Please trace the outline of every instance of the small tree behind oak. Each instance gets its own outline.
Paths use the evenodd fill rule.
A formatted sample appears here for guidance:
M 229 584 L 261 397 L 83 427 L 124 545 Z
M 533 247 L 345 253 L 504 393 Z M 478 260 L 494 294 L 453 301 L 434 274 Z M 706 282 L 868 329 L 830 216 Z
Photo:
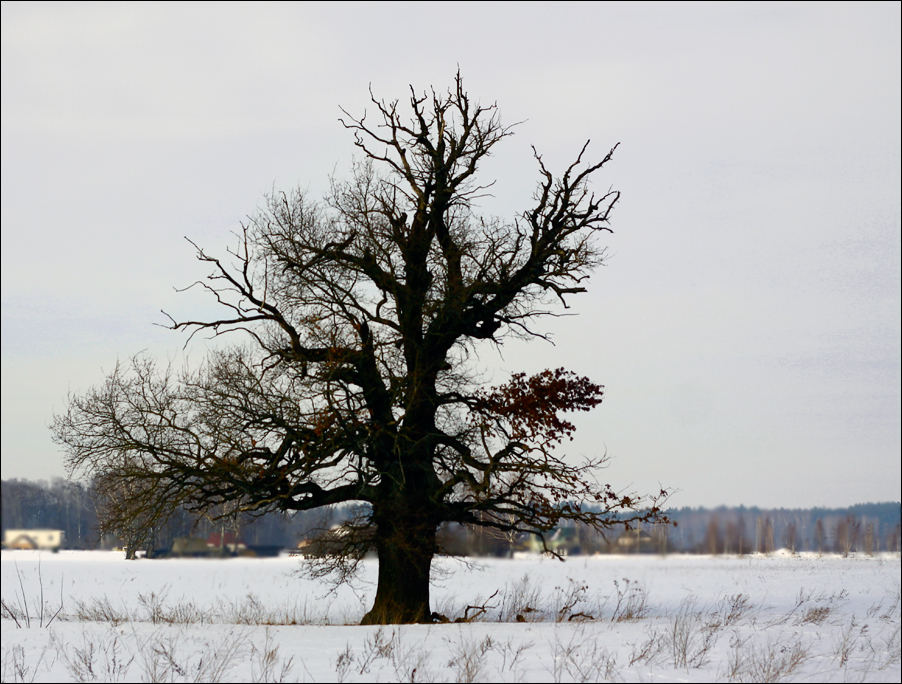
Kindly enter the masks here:
M 172 322 L 172 329 L 236 334 L 242 344 L 210 353 L 202 368 L 174 373 L 142 357 L 114 371 L 101 386 L 71 399 L 67 412 L 56 417 L 52 428 L 73 473 L 120 475 L 146 482 L 145 488 L 202 510 L 234 500 L 249 510 L 305 510 L 345 502 L 366 502 L 369 512 L 336 535 L 344 559 L 352 563 L 374 548 L 379 561 L 377 593 L 363 623 L 430 622 L 429 581 L 438 525 L 449 522 L 541 537 L 568 519 L 600 529 L 659 518 L 662 494 L 647 500 L 619 494 L 594 479 L 604 458 L 573 465 L 554 451 L 576 429 L 562 414 L 589 410 L 601 402 L 603 387 L 563 369 L 516 375 L 500 386 L 484 387 L 472 369 L 477 342 L 544 336 L 537 323 L 584 289 L 584 281 L 604 257 L 596 238 L 605 231 L 619 192 L 592 193 L 587 184 L 611 160 L 613 149 L 597 163 L 584 162 L 586 146 L 561 176 L 553 176 L 536 152 L 539 181 L 531 208 L 509 221 L 477 215 L 472 202 L 488 188 L 475 179 L 480 163 L 512 130 L 501 124 L 495 107 L 472 103 L 458 76 L 448 93 L 410 94 L 410 119 L 403 117 L 397 103 L 372 99 L 375 117 L 342 118 L 363 156 L 346 181 L 333 180 L 325 202 L 311 201 L 303 192 L 275 193 L 242 230 L 227 263 L 196 247 L 198 259 L 213 269 L 201 286 L 222 306 L 222 318 Z

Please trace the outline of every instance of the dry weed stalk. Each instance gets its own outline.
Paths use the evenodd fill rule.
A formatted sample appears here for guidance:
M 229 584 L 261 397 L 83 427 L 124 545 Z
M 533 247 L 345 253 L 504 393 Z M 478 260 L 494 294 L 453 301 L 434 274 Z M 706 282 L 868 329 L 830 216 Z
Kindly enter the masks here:
M 455 682 L 462 683 L 470 683 L 480 681 L 488 652 L 495 648 L 491 637 L 487 636 L 481 640 L 464 637 L 462 633 L 457 643 L 452 646 L 452 657 L 448 664 L 455 672 Z
M 611 618 L 611 622 L 632 621 L 643 619 L 648 616 L 649 610 L 647 596 L 642 588 L 627 578 L 623 578 L 624 585 L 621 589 L 620 583 L 614 579 L 615 591 L 614 600 L 615 604 Z
M 39 627 L 49 627 L 55 619 L 59 616 L 63 609 L 62 578 L 60 584 L 60 600 L 58 608 L 51 615 L 52 607 L 48 607 L 44 599 L 44 588 L 40 557 L 38 558 L 37 571 L 39 587 L 39 599 L 33 599 L 30 610 L 21 573 L 17 561 L 15 565 L 19 588 L 16 594 L 16 604 L 0 599 L 0 616 L 13 621 L 17 628 L 31 628 L 33 618 L 37 621 Z
M 729 681 L 752 682 L 780 682 L 795 674 L 810 657 L 810 649 L 803 644 L 799 636 L 782 645 L 772 642 L 760 647 L 753 644 L 743 653 L 746 640 L 734 645 L 728 661 L 728 677 Z
M 695 610 L 695 599 L 689 598 L 682 601 L 678 610 L 670 619 L 664 637 L 670 651 L 674 668 L 688 669 L 701 667 L 709 662 L 709 652 L 716 644 L 722 624 L 717 622 L 706 624 L 702 621 L 700 613 Z
M 579 624 L 572 632 L 566 643 L 562 642 L 559 637 L 560 628 L 555 628 L 555 639 L 553 647 L 553 665 L 551 672 L 554 682 L 562 682 L 565 671 L 575 682 L 615 681 L 619 676 L 616 654 L 610 652 L 598 643 L 597 639 L 592 632 L 587 633 L 586 624 Z

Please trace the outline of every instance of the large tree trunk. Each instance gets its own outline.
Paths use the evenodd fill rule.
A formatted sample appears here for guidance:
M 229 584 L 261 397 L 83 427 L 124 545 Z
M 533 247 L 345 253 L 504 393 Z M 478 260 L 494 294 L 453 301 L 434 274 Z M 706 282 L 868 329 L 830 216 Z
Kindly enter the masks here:
M 430 575 L 432 559 L 437 549 L 436 538 L 436 526 L 415 517 L 405 516 L 391 520 L 383 520 L 381 524 L 377 523 L 376 546 L 379 562 L 377 591 L 372 609 L 363 617 L 362 625 L 378 624 L 431 623 L 430 598 Z

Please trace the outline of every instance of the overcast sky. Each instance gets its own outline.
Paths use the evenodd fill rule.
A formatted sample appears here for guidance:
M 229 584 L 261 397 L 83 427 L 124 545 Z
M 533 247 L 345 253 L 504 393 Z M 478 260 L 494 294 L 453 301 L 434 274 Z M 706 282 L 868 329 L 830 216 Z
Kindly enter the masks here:
M 555 343 L 510 344 L 481 360 L 499 380 L 508 372 L 565 366 L 607 386 L 604 404 L 583 416 L 568 453 L 613 457 L 604 478 L 620 489 L 676 488 L 673 505 L 833 506 L 900 497 L 900 3 L 799 4 L 431 3 L 395 5 L 391 3 L 113 4 L 2 3 L 2 476 L 34 479 L 64 476 L 63 460 L 46 427 L 71 393 L 89 389 L 117 362 L 145 349 L 161 358 L 178 357 L 185 337 L 159 327 L 165 311 L 195 317 L 211 308 L 201 296 L 173 291 L 204 276 L 185 235 L 218 254 L 268 190 L 301 186 L 320 196 L 331 173 L 342 176 L 355 156 L 351 136 L 337 121 L 340 106 L 360 115 L 368 104 L 368 86 L 378 97 L 404 99 L 409 89 L 448 88 L 459 65 L 470 96 L 499 106 L 503 123 L 523 122 L 482 169 L 483 180 L 498 179 L 484 212 L 509 217 L 525 209 L 538 177 L 530 144 L 559 172 L 590 138 L 593 159 L 622 143 L 596 186 L 623 191 L 606 240 L 611 257 L 573 304 L 578 316 L 546 322 Z M 202 356 L 203 342 L 188 349 Z

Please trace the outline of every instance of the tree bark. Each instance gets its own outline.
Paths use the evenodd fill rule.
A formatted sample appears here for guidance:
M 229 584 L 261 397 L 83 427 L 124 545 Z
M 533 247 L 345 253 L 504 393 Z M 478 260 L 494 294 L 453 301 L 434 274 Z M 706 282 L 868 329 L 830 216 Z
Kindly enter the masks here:
M 384 517 L 376 532 L 376 547 L 379 561 L 377 591 L 372 609 L 363 618 L 361 624 L 392 624 L 431 623 L 430 598 L 430 576 L 432 559 L 437 550 L 436 535 L 436 526 L 414 516 L 406 516 L 392 520 L 385 520 L 388 516 Z

